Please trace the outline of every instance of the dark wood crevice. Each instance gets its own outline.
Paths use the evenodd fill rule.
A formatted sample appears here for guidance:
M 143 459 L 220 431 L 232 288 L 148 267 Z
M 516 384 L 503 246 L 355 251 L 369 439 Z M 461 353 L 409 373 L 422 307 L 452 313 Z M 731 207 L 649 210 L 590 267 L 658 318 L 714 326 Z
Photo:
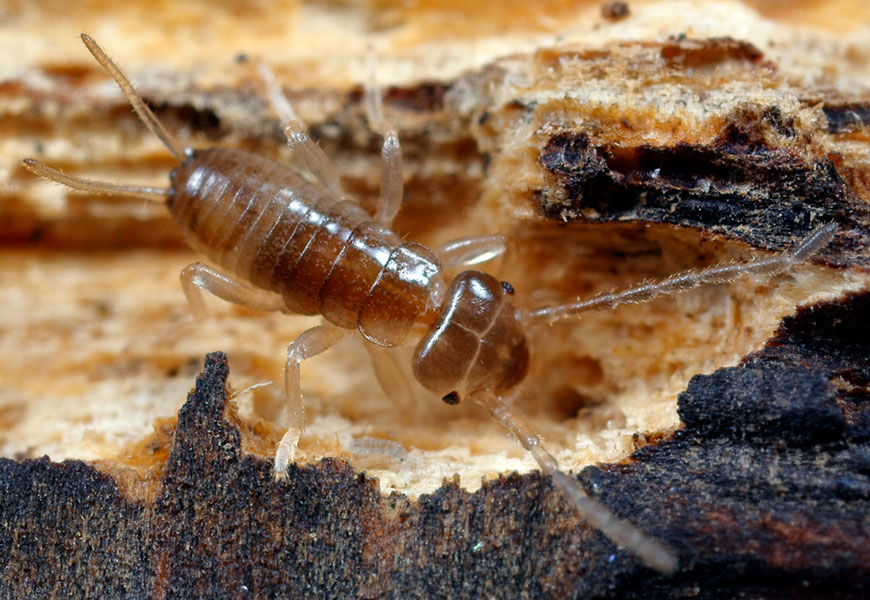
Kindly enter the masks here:
M 840 227 L 840 236 L 816 259 L 837 266 L 870 264 L 870 251 L 866 243 L 870 230 L 870 212 L 865 201 L 848 186 L 831 160 L 825 157 L 809 162 L 795 151 L 767 144 L 759 130 L 772 129 L 789 138 L 795 133 L 778 112 L 765 111 L 756 122 L 745 114 L 725 127 L 713 145 L 680 143 L 670 147 L 597 145 L 585 132 L 569 131 L 552 135 L 541 152 L 539 162 L 552 179 L 552 185 L 535 192 L 537 207 L 544 216 L 561 221 L 608 222 L 629 220 L 652 223 L 665 223 L 734 236 L 759 248 L 784 249 L 822 222 L 835 221 Z

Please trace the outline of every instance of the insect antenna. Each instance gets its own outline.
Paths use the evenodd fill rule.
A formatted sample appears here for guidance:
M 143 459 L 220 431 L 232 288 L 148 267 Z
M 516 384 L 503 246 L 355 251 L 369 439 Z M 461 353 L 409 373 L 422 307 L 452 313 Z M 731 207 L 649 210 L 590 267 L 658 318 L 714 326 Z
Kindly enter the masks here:
M 834 238 L 838 230 L 836 223 L 827 223 L 818 227 L 788 250 L 769 257 L 760 258 L 740 263 L 725 263 L 698 270 L 688 270 L 671 276 L 659 281 L 649 282 L 621 291 L 602 294 L 586 300 L 555 306 L 546 306 L 525 312 L 524 319 L 528 322 L 552 323 L 559 320 L 570 318 L 587 311 L 609 309 L 622 304 L 647 302 L 663 295 L 670 295 L 699 286 L 727 283 L 748 275 L 774 275 L 785 272 L 799 262 L 806 260 L 823 250 Z
M 587 522 L 619 546 L 625 547 L 648 566 L 662 573 L 673 573 L 678 567 L 678 559 L 673 551 L 629 523 L 620 519 L 607 508 L 589 496 L 577 480 L 560 470 L 557 461 L 543 445 L 541 438 L 522 420 L 510 412 L 502 398 L 489 391 L 484 391 L 474 395 L 472 399 L 487 408 L 494 419 L 522 445 L 535 459 L 544 474 L 551 476 L 555 485 L 573 505 Z
M 178 161 L 183 161 L 188 149 L 172 135 L 165 128 L 145 103 L 129 81 L 116 64 L 112 61 L 98 44 L 87 34 L 82 33 L 81 38 L 88 49 L 95 58 L 113 78 L 124 93 L 135 111 L 143 122 L 162 142 Z
M 164 203 L 168 193 L 167 189 L 143 186 L 132 186 L 113 184 L 71 176 L 49 167 L 32 158 L 24 158 L 23 163 L 26 168 L 38 176 L 48 179 L 77 190 L 105 195 L 119 195 L 144 199 L 151 202 Z

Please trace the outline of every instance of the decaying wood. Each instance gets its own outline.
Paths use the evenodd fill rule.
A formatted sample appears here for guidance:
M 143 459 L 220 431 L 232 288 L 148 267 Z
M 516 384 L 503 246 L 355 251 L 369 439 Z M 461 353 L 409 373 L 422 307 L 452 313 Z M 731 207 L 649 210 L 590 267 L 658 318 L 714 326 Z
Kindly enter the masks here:
M 186 6 L 186 25 L 177 24 L 169 5 L 144 29 L 141 6 L 113 10 L 94 2 L 74 18 L 40 19 L 40 9 L 21 5 L 0 26 L 0 38 L 18 51 L 4 53 L 0 101 L 2 196 L 0 226 L 0 450 L 14 459 L 0 461 L 0 587 L 12 598 L 54 595 L 190 597 L 614 597 L 863 597 L 870 583 L 867 385 L 870 231 L 870 12 L 845 0 L 799 14 L 721 0 L 705 2 L 637 2 L 616 20 L 596 3 L 508 3 L 494 22 L 466 8 L 286 3 L 267 16 Z M 621 515 L 678 550 L 683 565 L 674 577 L 658 577 L 580 522 L 525 457 L 474 407 L 451 408 L 428 398 L 397 408 L 379 392 L 361 347 L 346 343 L 302 370 L 309 416 L 299 463 L 286 483 L 271 482 L 268 461 L 280 430 L 280 390 L 268 386 L 226 401 L 227 359 L 233 390 L 280 376 L 284 347 L 309 321 L 210 304 L 217 319 L 193 330 L 170 331 L 185 311 L 177 273 L 193 259 L 159 206 L 78 195 L 32 177 L 17 165 L 27 155 L 78 175 L 117 182 L 162 185 L 173 164 L 76 40 L 84 16 L 90 32 L 114 55 L 169 127 L 195 146 L 236 145 L 290 161 L 256 72 L 257 60 L 269 61 L 315 137 L 336 161 L 347 190 L 369 206 L 377 193 L 379 139 L 367 129 L 361 99 L 366 44 L 377 49 L 387 108 L 405 148 L 407 198 L 397 230 L 432 245 L 463 235 L 508 231 L 512 246 L 502 262 L 488 267 L 512 283 L 525 307 L 584 296 L 682 270 L 787 247 L 819 222 L 837 221 L 840 235 L 814 262 L 773 280 L 756 279 L 605 313 L 536 332 L 532 371 L 520 406 L 566 464 L 581 471 L 586 487 Z M 346 440 L 367 436 L 399 442 L 410 458 L 353 455 Z M 210 355 L 194 392 L 174 419 L 205 353 L 216 347 L 227 355 Z M 222 35 L 209 42 L 189 33 L 197 21 Z
M 211 354 L 167 441 L 171 447 L 154 500 L 145 502 L 129 497 L 112 478 L 78 461 L 0 460 L 3 526 L 0 547 L 7 558 L 2 585 L 12 597 L 34 597 L 76 588 L 85 597 L 240 597 L 262 595 L 273 597 L 627 597 L 863 597 L 870 588 L 868 514 L 870 503 L 867 456 L 870 331 L 865 317 L 870 301 L 866 294 L 804 310 L 786 321 L 769 345 L 737 366 L 694 378 L 679 402 L 685 428 L 669 439 L 644 448 L 623 465 L 587 469 L 580 475 L 586 486 L 622 516 L 644 524 L 644 529 L 678 550 L 683 566 L 673 577 L 654 574 L 579 521 L 550 483 L 537 475 L 499 477 L 471 495 L 450 483 L 412 503 L 400 494 L 380 495 L 377 483 L 332 458 L 307 466 L 293 466 L 286 481 L 273 482 L 270 462 L 242 453 L 245 435 L 226 401 L 226 356 Z

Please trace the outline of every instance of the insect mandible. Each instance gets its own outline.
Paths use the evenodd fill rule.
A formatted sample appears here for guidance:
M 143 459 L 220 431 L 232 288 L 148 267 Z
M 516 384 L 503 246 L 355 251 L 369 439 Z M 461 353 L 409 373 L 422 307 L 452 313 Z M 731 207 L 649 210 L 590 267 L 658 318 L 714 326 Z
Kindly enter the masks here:
M 281 119 L 287 139 L 301 165 L 315 177 L 313 183 L 292 169 L 252 153 L 226 148 L 192 149 L 177 141 L 156 118 L 118 67 L 87 34 L 80 37 L 95 59 L 112 75 L 145 125 L 159 138 L 179 162 L 171 173 L 167 189 L 109 184 L 68 176 L 28 157 L 23 164 L 34 173 L 74 189 L 95 193 L 137 197 L 166 204 L 188 243 L 221 269 L 197 261 L 181 272 L 182 287 L 195 316 L 204 315 L 203 289 L 227 301 L 260 309 L 323 316 L 322 324 L 304 332 L 288 346 L 284 382 L 290 425 L 277 447 L 274 465 L 275 477 L 283 477 L 293 459 L 304 424 L 299 374 L 300 362 L 324 351 L 355 329 L 371 344 L 383 347 L 414 346 L 412 369 L 417 382 L 450 404 L 468 399 L 484 406 L 498 423 L 517 439 L 583 517 L 618 545 L 626 546 L 651 568 L 672 573 L 679 565 L 674 552 L 589 497 L 576 479 L 565 474 L 535 432 L 508 408 L 527 372 L 529 354 L 525 328 L 631 302 L 642 302 L 705 284 L 724 283 L 748 274 L 777 274 L 814 254 L 834 239 L 836 225 L 821 225 L 788 251 L 752 261 L 678 273 L 666 279 L 572 303 L 526 310 L 513 307 L 513 287 L 481 271 L 465 270 L 448 282 L 442 276 L 443 268 L 468 265 L 505 252 L 505 238 L 495 235 L 459 239 L 434 251 L 418 243 L 405 242 L 389 228 L 403 197 L 401 149 L 396 131 L 383 117 L 381 95 L 372 83 L 366 87 L 366 108 L 371 127 L 383 135 L 381 189 L 378 208 L 373 216 L 343 193 L 336 169 L 318 145 L 310 139 L 269 70 L 262 70 L 272 104 Z

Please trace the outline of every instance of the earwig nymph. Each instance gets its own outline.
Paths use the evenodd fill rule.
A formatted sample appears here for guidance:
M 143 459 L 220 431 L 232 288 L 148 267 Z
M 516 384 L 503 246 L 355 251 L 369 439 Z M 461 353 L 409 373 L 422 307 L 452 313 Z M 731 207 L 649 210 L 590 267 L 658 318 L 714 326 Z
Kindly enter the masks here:
M 372 84 L 366 89 L 366 108 L 371 126 L 383 136 L 380 204 L 373 216 L 344 194 L 335 168 L 317 144 L 309 138 L 269 70 L 262 69 L 272 105 L 281 118 L 287 140 L 304 169 L 314 176 L 314 183 L 292 169 L 252 153 L 231 149 L 192 149 L 179 142 L 161 124 L 116 65 L 89 36 L 81 34 L 86 47 L 122 88 L 140 118 L 178 160 L 167 189 L 115 185 L 67 176 L 30 158 L 23 161 L 32 172 L 80 191 L 138 197 L 165 204 L 190 245 L 220 268 L 197 262 L 181 272 L 182 287 L 195 316 L 203 315 L 202 289 L 228 301 L 261 309 L 322 316 L 322 324 L 304 332 L 288 346 L 284 387 L 291 424 L 277 447 L 273 471 L 282 478 L 294 456 L 303 425 L 299 363 L 324 351 L 355 329 L 371 344 L 379 347 L 414 346 L 412 369 L 417 382 L 449 403 L 470 399 L 486 407 L 497 422 L 513 435 L 591 525 L 656 569 L 668 573 L 678 568 L 676 554 L 586 495 L 577 480 L 563 473 L 540 439 L 508 406 L 526 375 L 529 354 L 526 328 L 576 316 L 581 312 L 650 299 L 705 284 L 723 283 L 751 273 L 776 274 L 815 254 L 837 234 L 835 225 L 821 225 L 787 252 L 740 264 L 729 264 L 678 274 L 660 281 L 574 303 L 527 310 L 516 309 L 512 301 L 513 287 L 483 272 L 470 269 L 445 282 L 442 268 L 475 264 L 481 257 L 502 254 L 506 241 L 499 235 L 462 239 L 434 251 L 422 245 L 404 241 L 390 229 L 403 195 L 401 151 L 396 130 L 383 118 L 380 94 Z

